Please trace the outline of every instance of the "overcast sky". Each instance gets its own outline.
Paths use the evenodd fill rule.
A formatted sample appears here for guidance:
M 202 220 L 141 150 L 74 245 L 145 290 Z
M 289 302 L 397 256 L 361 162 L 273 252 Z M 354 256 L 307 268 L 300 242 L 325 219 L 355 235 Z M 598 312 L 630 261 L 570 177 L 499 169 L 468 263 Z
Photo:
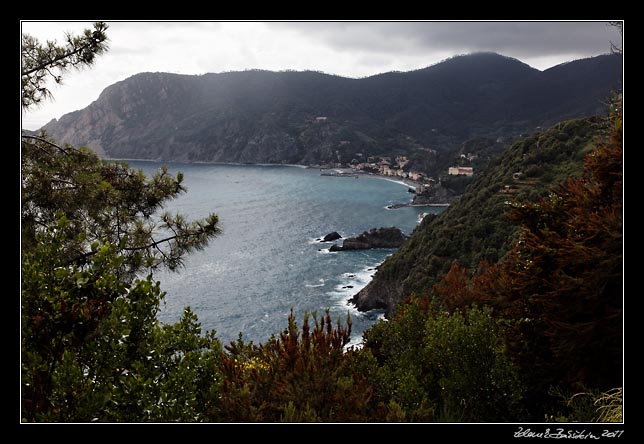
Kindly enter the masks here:
M 406 71 L 429 66 L 454 55 L 482 51 L 492 51 L 518 59 L 540 70 L 565 62 L 610 52 L 610 42 L 621 43 L 621 37 L 616 29 L 605 22 L 560 22 L 108 22 L 109 51 L 98 58 L 92 68 L 66 74 L 63 86 L 51 85 L 55 100 L 23 114 L 22 128 L 38 129 L 52 119 L 85 107 L 98 98 L 103 88 L 140 72 L 169 72 L 185 74 L 198 74 L 249 69 L 286 70 L 315 70 L 347 77 L 363 77 L 390 71 Z M 65 32 L 80 34 L 84 28 L 92 28 L 92 22 L 22 22 L 22 33 L 30 34 L 42 40 L 64 41 Z

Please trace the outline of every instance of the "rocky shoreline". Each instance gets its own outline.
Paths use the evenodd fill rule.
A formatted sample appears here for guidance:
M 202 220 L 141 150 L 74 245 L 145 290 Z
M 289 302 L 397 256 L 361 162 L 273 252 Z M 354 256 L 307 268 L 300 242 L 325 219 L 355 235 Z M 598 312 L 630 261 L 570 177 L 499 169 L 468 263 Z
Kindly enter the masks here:
M 408 237 L 399 229 L 395 227 L 387 228 L 376 228 L 366 231 L 355 237 L 351 237 L 344 239 L 342 245 L 334 244 L 327 251 L 334 252 L 356 250 L 361 250 L 383 248 L 387 249 L 400 247 Z M 338 232 L 334 231 L 321 238 L 316 239 L 317 242 L 324 243 L 332 242 L 343 238 Z
M 330 252 L 357 250 L 362 250 L 380 248 L 398 248 L 403 244 L 407 237 L 401 230 L 395 227 L 388 228 L 374 228 L 369 231 L 366 231 L 356 237 L 345 239 L 342 245 L 334 244 L 329 249 Z
M 397 209 L 407 207 L 446 207 L 450 206 L 450 203 L 424 203 L 416 204 L 412 201 L 413 202 L 404 203 L 400 203 L 389 205 L 385 208 L 392 210 L 390 209 Z

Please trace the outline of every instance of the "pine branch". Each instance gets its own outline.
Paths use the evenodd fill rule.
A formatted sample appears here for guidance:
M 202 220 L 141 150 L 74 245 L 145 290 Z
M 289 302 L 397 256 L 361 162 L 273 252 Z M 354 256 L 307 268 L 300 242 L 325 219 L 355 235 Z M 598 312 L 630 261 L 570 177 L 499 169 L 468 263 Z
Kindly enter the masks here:
M 61 61 L 74 56 L 82 52 L 87 49 L 91 49 L 94 50 L 100 48 L 100 44 L 105 41 L 105 37 L 96 37 L 100 33 L 96 30 L 93 34 L 93 39 L 71 51 L 63 53 L 32 68 L 26 71 L 21 72 L 21 76 L 28 76 L 31 74 L 40 70 L 48 70 L 48 67 L 58 66 L 64 68 L 69 63 L 75 64 L 73 62 L 66 62 L 62 64 L 55 65 Z M 36 60 L 33 56 L 34 60 Z
M 207 232 L 207 229 L 202 229 L 196 232 L 186 233 L 173 235 L 157 241 L 153 241 L 147 245 L 132 247 L 124 247 L 119 249 L 122 251 L 129 251 L 133 252 L 136 251 L 147 250 L 153 248 L 159 249 L 158 246 L 167 242 L 177 239 L 187 239 L 192 237 L 196 237 L 203 234 Z M 99 251 L 89 251 L 69 261 L 68 260 L 68 264 L 76 263 L 80 263 L 96 254 Z
M 70 154 L 68 150 L 48 140 L 38 136 L 24 135 L 24 134 L 20 136 L 24 139 L 31 139 L 43 142 L 48 144 L 51 146 L 56 148 L 65 154 L 68 155 Z M 75 148 L 71 148 L 74 149 L 75 151 Z

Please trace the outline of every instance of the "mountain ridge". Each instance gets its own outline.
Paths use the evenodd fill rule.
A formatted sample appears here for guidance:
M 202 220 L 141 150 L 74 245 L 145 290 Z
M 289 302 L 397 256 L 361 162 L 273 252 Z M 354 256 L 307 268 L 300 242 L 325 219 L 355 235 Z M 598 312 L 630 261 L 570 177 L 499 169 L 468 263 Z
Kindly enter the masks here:
M 355 79 L 312 71 L 273 71 L 257 70 L 191 75 L 168 73 L 140 73 L 109 86 L 87 107 L 51 121 L 42 128 L 55 139 L 77 145 L 86 145 L 109 158 L 136 158 L 165 161 L 315 164 L 344 164 L 355 158 L 377 155 L 409 155 L 421 160 L 427 173 L 438 166 L 424 159 L 423 149 L 431 148 L 449 157 L 466 140 L 478 136 L 512 138 L 541 126 L 548 126 L 562 119 L 597 114 L 603 100 L 621 79 L 621 58 L 609 55 L 573 61 L 554 69 L 540 71 L 516 59 L 493 53 L 476 53 L 454 57 L 419 70 L 387 73 Z

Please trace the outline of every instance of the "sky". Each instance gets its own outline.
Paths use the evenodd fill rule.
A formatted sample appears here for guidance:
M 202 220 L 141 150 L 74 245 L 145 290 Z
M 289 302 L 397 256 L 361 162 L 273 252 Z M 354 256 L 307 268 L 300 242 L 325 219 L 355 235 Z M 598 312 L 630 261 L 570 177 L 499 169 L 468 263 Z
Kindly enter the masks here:
M 484 51 L 491 51 L 520 60 L 537 69 L 544 70 L 561 63 L 610 52 L 610 42 L 621 44 L 620 33 L 605 21 L 526 21 L 516 22 L 512 21 L 374 22 L 258 22 L 122 22 L 108 22 L 109 51 L 97 58 L 93 67 L 66 73 L 62 85 L 49 85 L 55 99 L 22 114 L 22 127 L 31 130 L 38 129 L 54 118 L 90 105 L 106 87 L 141 72 L 168 72 L 191 75 L 250 69 L 283 70 L 313 70 L 346 77 L 359 78 L 392 71 L 407 71 L 427 67 L 455 55 Z M 81 34 L 82 30 L 93 27 L 91 22 L 22 21 L 20 30 L 43 41 L 54 40 L 62 44 L 66 32 Z

